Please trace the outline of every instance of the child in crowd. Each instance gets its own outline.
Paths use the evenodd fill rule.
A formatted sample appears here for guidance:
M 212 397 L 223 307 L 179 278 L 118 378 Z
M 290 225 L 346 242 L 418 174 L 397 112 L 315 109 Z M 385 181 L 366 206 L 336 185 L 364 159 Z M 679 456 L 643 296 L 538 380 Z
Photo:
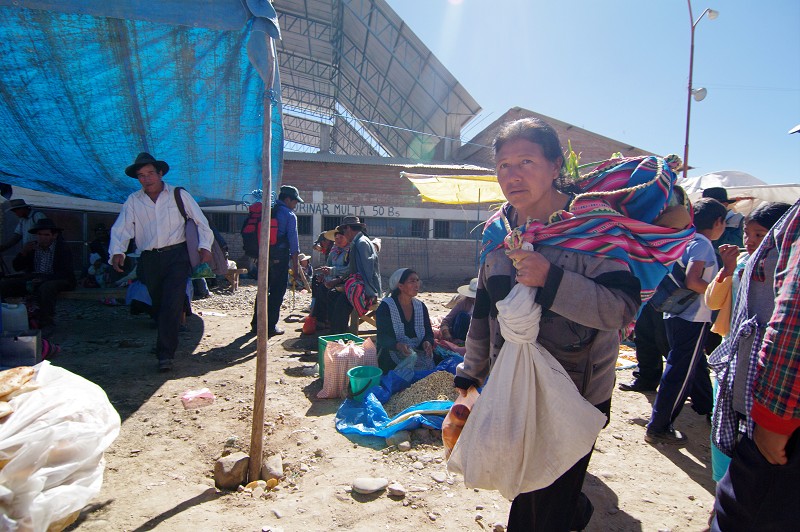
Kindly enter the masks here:
M 299 268 L 301 271 L 300 275 L 294 277 L 294 272 L 290 270 L 290 286 L 292 286 L 292 282 L 294 282 L 294 286 L 296 290 L 301 290 L 305 289 L 311 291 L 310 281 L 313 276 L 313 269 L 310 263 L 311 257 L 301 252 L 298 257 Z
M 686 436 L 673 428 L 673 423 L 680 412 L 687 397 L 691 395 L 693 408 L 700 414 L 710 415 L 712 408 L 712 391 L 703 347 L 706 333 L 711 322 L 711 311 L 701 296 L 679 314 L 664 313 L 665 325 L 670 350 L 652 410 L 645 437 L 647 443 L 666 443 L 677 444 L 685 442 Z M 687 246 L 679 262 L 686 268 L 685 286 L 699 294 L 704 294 L 709 282 L 714 278 L 717 272 L 717 265 L 712 240 L 718 239 L 725 230 L 726 208 L 715 199 L 705 198 L 693 204 L 694 222 L 697 233 Z
M 732 307 L 735 303 L 734 299 L 744 267 L 748 259 L 755 251 L 771 228 L 791 206 L 787 203 L 779 202 L 770 202 L 759 207 L 746 216 L 744 222 L 744 253 L 740 253 L 739 248 L 734 245 L 722 244 L 719 248 L 719 252 L 723 265 L 717 276 L 709 285 L 705 293 L 706 304 L 713 310 L 720 310 L 719 314 L 711 330 L 725 337 L 729 333 Z

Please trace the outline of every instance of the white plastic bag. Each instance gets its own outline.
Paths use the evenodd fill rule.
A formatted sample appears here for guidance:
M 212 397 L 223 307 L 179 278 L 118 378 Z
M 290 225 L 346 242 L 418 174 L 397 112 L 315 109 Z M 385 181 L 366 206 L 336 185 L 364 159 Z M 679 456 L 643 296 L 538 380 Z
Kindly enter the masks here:
M 203 388 L 198 390 L 187 390 L 179 397 L 183 405 L 184 409 L 198 408 L 208 406 L 214 403 L 215 397 L 213 393 L 207 388 Z
M 512 500 L 519 494 L 547 487 L 590 451 L 598 434 L 606 421 L 606 417 L 581 396 L 572 380 L 557 360 L 536 342 L 541 308 L 534 300 L 535 290 L 518 283 L 505 299 L 497 304 L 498 317 L 505 342 L 492 368 L 489 380 L 476 402 L 448 461 L 448 470 L 463 474 L 466 487 L 498 490 L 507 499 Z
M 103 453 L 119 434 L 121 420 L 103 390 L 93 383 L 64 369 L 52 366 L 46 361 L 35 366 L 37 372 L 34 379 L 39 388 L 13 398 L 10 402 L 14 410 L 0 426 L 0 463 L 8 461 L 0 471 L 0 530 L 19 531 L 45 531 L 51 523 L 60 520 L 81 509 L 100 492 L 105 464 Z
M 409 382 L 409 383 L 413 380 L 418 356 L 416 352 L 413 352 L 405 358 L 392 370 L 401 378 Z

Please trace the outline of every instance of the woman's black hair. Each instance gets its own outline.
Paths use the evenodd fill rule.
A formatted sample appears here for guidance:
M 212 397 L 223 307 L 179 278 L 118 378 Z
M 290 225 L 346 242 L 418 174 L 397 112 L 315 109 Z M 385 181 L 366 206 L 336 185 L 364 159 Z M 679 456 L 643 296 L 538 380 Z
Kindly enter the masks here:
M 745 217 L 745 223 L 753 221 L 765 228 L 770 229 L 792 205 L 782 202 L 771 202 L 763 205 L 754 210 Z
M 557 190 L 564 192 L 575 192 L 577 187 L 565 177 L 565 159 L 558 135 L 552 126 L 539 118 L 531 117 L 513 121 L 504 125 L 497 133 L 493 141 L 493 154 L 495 158 L 505 144 L 514 140 L 523 139 L 541 146 L 545 157 L 549 161 L 560 165 L 559 177 L 552 183 Z
M 416 271 L 408 267 L 401 275 L 399 281 L 398 279 L 398 284 L 404 284 L 412 274 L 418 274 Z M 394 287 L 391 291 L 390 295 L 396 298 L 399 294 L 399 287 Z

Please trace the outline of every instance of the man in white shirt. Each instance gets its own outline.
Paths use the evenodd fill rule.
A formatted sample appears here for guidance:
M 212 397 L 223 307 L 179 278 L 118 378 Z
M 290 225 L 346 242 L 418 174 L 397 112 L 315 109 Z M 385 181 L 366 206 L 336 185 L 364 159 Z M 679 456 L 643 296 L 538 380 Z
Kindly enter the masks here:
M 185 221 L 179 210 L 175 200 L 175 188 L 163 183 L 163 176 L 170 170 L 167 162 L 156 160 L 151 154 L 142 152 L 138 155 L 134 163 L 125 169 L 126 175 L 138 179 L 142 188 L 129 196 L 111 230 L 111 238 L 109 246 L 110 263 L 117 272 L 121 272 L 130 239 L 135 239 L 137 248 L 141 253 L 137 267 L 138 277 L 148 289 L 158 326 L 156 349 L 159 371 L 171 371 L 174 355 L 177 348 L 181 314 L 184 308 L 186 283 L 192 272 L 185 237 Z M 188 192 L 181 190 L 180 194 L 184 204 L 187 216 L 196 222 L 199 235 L 199 254 L 203 262 L 210 263 L 212 259 L 213 232 L 198 205 Z

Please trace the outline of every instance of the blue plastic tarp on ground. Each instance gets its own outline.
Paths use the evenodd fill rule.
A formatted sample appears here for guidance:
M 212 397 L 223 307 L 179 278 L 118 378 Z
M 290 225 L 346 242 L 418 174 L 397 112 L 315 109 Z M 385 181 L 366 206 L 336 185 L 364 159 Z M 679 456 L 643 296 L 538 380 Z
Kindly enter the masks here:
M 453 401 L 427 401 L 407 408 L 390 419 L 383 406 L 391 396 L 436 371 L 447 371 L 454 374 L 456 366 L 464 359 L 456 353 L 441 362 L 434 370 L 416 372 L 412 381 L 403 381 L 390 371 L 381 378 L 381 384 L 368 390 L 363 402 L 346 399 L 338 409 L 335 420 L 336 429 L 343 434 L 354 434 L 386 438 L 400 431 L 425 427 L 440 430 L 445 416 L 418 414 L 392 425 L 388 424 L 408 412 L 420 410 L 448 410 L 452 405 Z
M 283 135 L 277 78 L 270 94 L 262 78 L 269 49 L 267 34 L 278 35 L 269 2 L 254 2 L 263 14 L 253 14 L 239 0 L 208 0 L 201 2 L 182 0 L 148 3 L 125 0 L 104 3 L 63 0 L 55 12 L 47 7 L 54 4 L 33 0 L 22 7 L 0 0 L 0 151 L 0 181 L 41 191 L 120 203 L 140 184 L 123 173 L 140 151 L 147 151 L 171 165 L 165 181 L 185 187 L 203 204 L 234 203 L 245 193 L 262 186 L 265 98 L 274 95 L 271 120 L 273 189 L 278 183 L 282 162 Z M 209 16 L 222 11 L 230 13 L 226 20 Z M 114 18 L 128 14 L 142 14 L 134 19 Z M 28 9 L 41 3 L 42 9 Z

